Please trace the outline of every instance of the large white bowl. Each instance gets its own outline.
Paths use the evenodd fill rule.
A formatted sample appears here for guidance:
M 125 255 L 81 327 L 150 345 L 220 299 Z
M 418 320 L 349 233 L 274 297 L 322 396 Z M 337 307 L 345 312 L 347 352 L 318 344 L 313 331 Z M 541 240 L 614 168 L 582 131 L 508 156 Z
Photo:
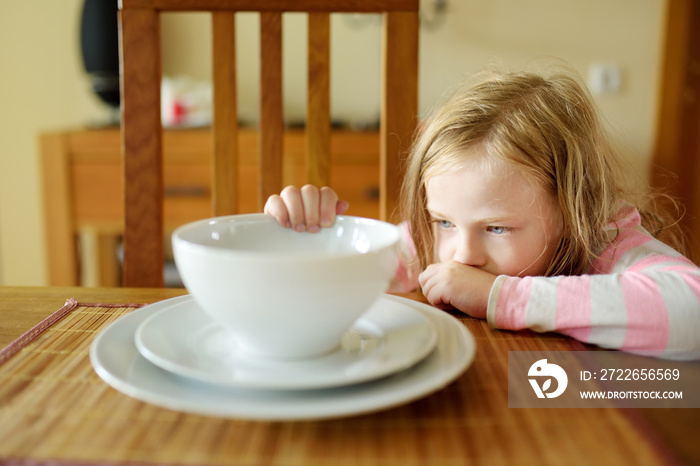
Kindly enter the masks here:
M 184 225 L 173 232 L 172 239 L 175 262 L 185 286 L 204 311 L 231 330 L 235 346 L 240 350 L 266 357 L 285 358 L 303 358 L 322 354 L 337 348 L 344 333 L 389 286 L 397 267 L 399 230 L 396 226 L 382 221 L 346 216 L 338 216 L 334 225 L 317 233 L 299 233 L 281 226 L 267 214 L 250 214 L 213 218 Z

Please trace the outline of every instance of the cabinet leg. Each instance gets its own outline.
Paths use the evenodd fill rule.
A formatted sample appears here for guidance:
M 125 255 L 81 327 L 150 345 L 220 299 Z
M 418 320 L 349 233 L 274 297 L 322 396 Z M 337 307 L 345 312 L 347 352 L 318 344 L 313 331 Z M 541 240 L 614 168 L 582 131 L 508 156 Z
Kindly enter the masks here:
M 119 235 L 112 233 L 106 233 L 97 231 L 93 229 L 82 229 L 79 234 L 80 244 L 80 285 L 90 287 L 113 287 L 120 286 L 120 281 L 119 262 L 117 258 L 117 250 L 119 242 Z

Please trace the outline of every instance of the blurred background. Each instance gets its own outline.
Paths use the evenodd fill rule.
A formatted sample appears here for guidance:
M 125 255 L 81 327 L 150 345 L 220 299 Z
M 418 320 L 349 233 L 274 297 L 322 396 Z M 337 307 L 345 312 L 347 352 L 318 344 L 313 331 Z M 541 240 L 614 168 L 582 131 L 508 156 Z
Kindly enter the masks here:
M 645 176 L 649 172 L 657 120 L 666 1 L 654 0 L 421 0 L 422 22 L 420 37 L 420 112 L 423 117 L 461 80 L 489 64 L 498 62 L 510 68 L 522 68 L 543 57 L 558 57 L 576 68 L 594 90 L 597 101 L 614 134 L 633 166 Z M 79 41 L 83 0 L 34 0 L 27 2 L 0 0 L 0 285 L 47 285 L 48 281 L 39 137 L 44 132 L 67 131 L 113 123 L 114 110 L 96 96 L 84 65 Z M 379 110 L 380 20 L 374 15 L 337 15 L 332 18 L 332 54 L 341 53 L 344 60 L 332 62 L 332 112 L 334 121 L 353 128 L 370 128 L 377 124 Z M 165 14 L 162 21 L 163 75 L 205 87 L 211 76 L 209 18 L 202 13 Z M 305 111 L 306 21 L 302 15 L 290 14 L 284 20 L 285 47 L 284 62 L 286 119 L 291 125 L 303 120 Z M 254 123 L 257 119 L 259 54 L 257 16 L 243 13 L 237 18 L 240 119 Z

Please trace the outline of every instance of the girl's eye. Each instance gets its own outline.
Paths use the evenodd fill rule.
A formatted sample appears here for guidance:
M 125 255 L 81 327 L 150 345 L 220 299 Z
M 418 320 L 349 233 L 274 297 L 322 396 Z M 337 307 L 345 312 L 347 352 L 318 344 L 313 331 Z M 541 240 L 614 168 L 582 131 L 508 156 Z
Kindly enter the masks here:
M 431 222 L 438 225 L 440 229 L 448 229 L 452 227 L 454 225 L 450 222 L 445 220 L 441 220 L 435 219 Z
M 498 226 L 490 226 L 486 229 L 492 233 L 496 234 L 497 235 L 501 235 L 506 233 L 510 231 L 510 228 L 506 227 Z

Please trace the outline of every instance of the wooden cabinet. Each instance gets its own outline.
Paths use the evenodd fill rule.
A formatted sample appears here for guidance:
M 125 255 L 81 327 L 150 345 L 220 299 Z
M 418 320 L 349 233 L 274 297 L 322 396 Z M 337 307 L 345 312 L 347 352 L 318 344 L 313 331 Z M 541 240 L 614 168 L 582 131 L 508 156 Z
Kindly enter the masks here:
M 118 249 L 123 220 L 120 137 L 119 128 L 48 133 L 40 135 L 45 206 L 46 236 L 50 285 L 114 286 L 119 284 Z M 209 129 L 165 130 L 163 140 L 165 198 L 164 215 L 167 235 L 177 226 L 187 222 L 211 216 L 210 196 L 211 178 L 211 138 Z M 379 135 L 375 132 L 342 131 L 333 131 L 331 138 L 332 161 L 331 185 L 351 206 L 349 214 L 375 218 L 379 215 L 378 191 L 379 175 Z M 239 176 L 239 213 L 258 212 L 263 209 L 256 202 L 258 137 L 255 130 L 241 130 L 240 137 L 241 164 Z M 284 146 L 285 157 L 284 183 L 302 185 L 305 139 L 302 131 L 290 130 L 285 133 Z

